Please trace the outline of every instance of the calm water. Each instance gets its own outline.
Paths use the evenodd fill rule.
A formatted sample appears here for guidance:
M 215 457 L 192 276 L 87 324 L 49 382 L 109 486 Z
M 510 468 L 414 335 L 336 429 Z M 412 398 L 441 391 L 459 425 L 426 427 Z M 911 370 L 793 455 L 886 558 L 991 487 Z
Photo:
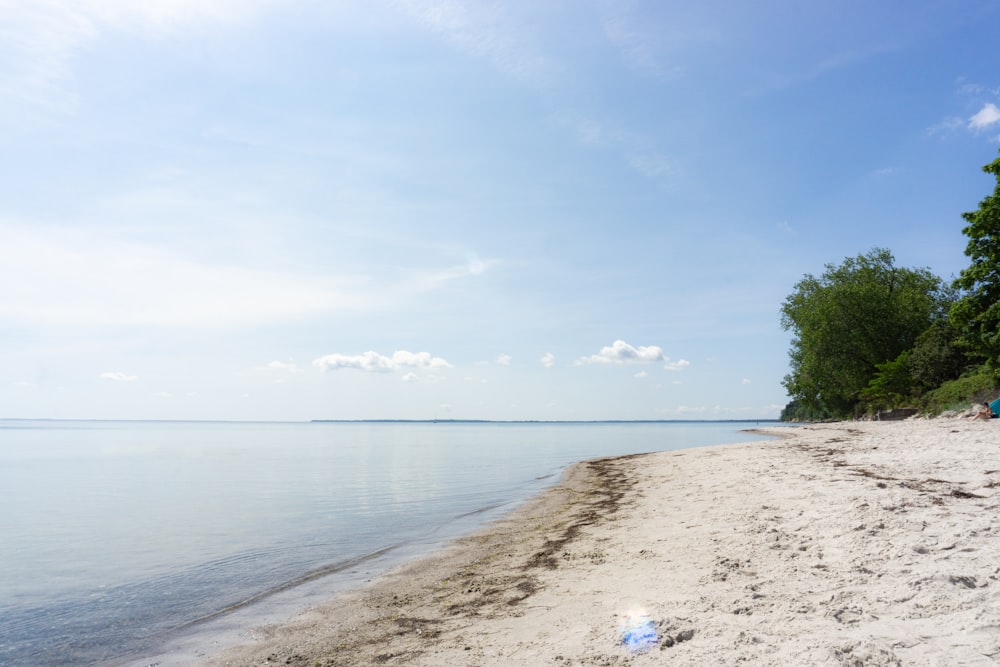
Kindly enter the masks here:
M 587 423 L 525 424 L 499 423 L 269 423 L 57 422 L 0 421 L 0 665 L 100 665 L 154 653 L 165 638 L 232 607 L 239 607 L 321 573 L 328 589 L 413 556 L 493 519 L 551 483 L 568 464 L 586 458 L 754 440 L 758 437 L 738 431 L 753 423 Z

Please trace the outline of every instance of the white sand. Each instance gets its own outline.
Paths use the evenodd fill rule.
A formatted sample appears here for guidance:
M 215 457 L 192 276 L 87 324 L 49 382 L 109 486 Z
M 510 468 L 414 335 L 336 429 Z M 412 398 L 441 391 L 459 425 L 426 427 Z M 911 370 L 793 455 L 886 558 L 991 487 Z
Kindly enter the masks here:
M 396 571 L 367 588 L 344 595 L 281 626 L 254 630 L 250 643 L 214 657 L 209 665 L 710 665 L 1000 665 L 1000 422 L 943 419 L 885 423 L 842 423 L 781 430 L 789 439 L 604 460 L 578 465 L 562 483 L 508 519 L 442 553 Z M 656 633 L 646 651 L 632 651 L 622 639 L 629 623 Z

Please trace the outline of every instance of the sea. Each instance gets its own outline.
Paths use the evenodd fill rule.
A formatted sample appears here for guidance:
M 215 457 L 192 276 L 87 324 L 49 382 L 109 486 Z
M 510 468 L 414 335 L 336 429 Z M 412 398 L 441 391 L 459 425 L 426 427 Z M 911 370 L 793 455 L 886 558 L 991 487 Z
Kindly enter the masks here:
M 0 420 L 0 664 L 8 667 L 188 664 L 194 656 L 246 638 L 254 624 L 279 621 L 346 588 L 358 586 L 399 563 L 425 554 L 496 519 L 555 482 L 569 464 L 590 458 L 753 441 L 763 437 L 744 431 L 762 422 L 331 422 L 281 423 Z

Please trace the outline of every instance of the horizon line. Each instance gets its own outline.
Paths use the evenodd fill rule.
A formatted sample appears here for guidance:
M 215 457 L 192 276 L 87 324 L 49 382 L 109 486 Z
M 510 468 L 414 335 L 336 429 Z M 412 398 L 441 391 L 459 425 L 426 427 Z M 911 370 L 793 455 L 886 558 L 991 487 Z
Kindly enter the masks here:
M 680 419 L 504 419 L 420 419 L 370 418 L 348 419 L 273 420 L 209 419 L 125 419 L 103 418 L 40 418 L 0 417 L 0 422 L 106 422 L 129 423 L 191 423 L 270 424 L 353 423 L 455 423 L 546 424 L 629 423 L 674 423 L 781 422 L 780 418 Z

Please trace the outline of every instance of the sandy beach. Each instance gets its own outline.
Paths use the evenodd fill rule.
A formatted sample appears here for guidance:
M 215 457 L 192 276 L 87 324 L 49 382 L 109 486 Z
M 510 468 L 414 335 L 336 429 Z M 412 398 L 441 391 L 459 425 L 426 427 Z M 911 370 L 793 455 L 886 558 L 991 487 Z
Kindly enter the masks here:
M 359 590 L 348 592 L 285 623 L 248 631 L 245 643 L 204 659 L 204 665 L 561 665 L 994 665 L 1000 663 L 1000 422 L 941 419 L 883 423 L 839 423 L 775 429 L 787 437 L 769 441 L 589 461 L 574 466 L 559 484 L 504 519 L 430 557 L 400 567 Z

